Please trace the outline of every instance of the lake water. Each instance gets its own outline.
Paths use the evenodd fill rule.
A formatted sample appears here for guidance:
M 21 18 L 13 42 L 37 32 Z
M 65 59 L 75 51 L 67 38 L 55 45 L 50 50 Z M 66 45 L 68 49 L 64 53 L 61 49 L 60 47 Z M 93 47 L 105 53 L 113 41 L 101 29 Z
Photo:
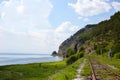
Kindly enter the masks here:
M 63 59 L 59 57 L 54 57 L 49 54 L 0 54 L 0 66 L 5 65 L 18 64 L 24 64 L 33 63 L 46 62 L 50 62 L 59 61 Z

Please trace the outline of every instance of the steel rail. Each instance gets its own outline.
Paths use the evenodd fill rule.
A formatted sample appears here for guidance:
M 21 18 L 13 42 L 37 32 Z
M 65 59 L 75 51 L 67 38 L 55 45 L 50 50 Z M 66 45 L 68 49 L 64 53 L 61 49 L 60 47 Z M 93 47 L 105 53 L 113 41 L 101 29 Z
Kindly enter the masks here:
M 90 58 L 89 57 L 89 62 L 92 72 L 91 76 L 92 80 L 97 80 L 96 76 L 95 71 Z

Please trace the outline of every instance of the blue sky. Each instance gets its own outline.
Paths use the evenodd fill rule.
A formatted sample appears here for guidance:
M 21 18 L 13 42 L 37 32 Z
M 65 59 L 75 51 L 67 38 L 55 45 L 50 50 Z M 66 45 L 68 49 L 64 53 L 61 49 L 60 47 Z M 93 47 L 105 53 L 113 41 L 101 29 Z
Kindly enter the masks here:
M 60 44 L 66 39 L 72 35 L 77 31 L 85 26 L 85 25 L 90 24 L 94 24 L 98 23 L 103 20 L 109 19 L 109 17 L 115 13 L 115 12 L 120 11 L 120 0 L 0 0 L 0 53 L 46 53 L 50 53 L 55 50 L 57 51 Z

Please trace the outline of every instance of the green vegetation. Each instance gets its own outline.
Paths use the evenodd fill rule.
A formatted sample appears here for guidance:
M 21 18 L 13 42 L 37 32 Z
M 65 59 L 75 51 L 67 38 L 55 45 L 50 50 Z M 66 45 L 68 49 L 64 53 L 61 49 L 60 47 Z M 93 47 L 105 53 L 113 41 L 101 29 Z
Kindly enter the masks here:
M 61 47 L 60 45 L 60 50 L 64 49 L 63 51 L 63 55 L 69 55 L 68 58 L 71 54 L 71 51 L 70 52 L 69 48 L 73 48 L 71 50 L 74 50 L 76 52 L 81 52 L 81 51 L 85 53 L 90 53 L 88 54 L 97 53 L 99 55 L 105 55 L 102 53 L 106 53 L 107 56 L 107 52 L 108 54 L 111 49 L 112 57 L 120 52 L 120 29 L 119 31 L 120 27 L 120 12 L 115 13 L 113 16 L 111 16 L 109 20 L 106 20 L 101 22 L 97 24 L 93 24 L 85 26 L 86 27 L 80 30 L 68 39 L 62 43 Z M 68 48 L 68 52 L 67 50 Z
M 75 54 L 70 56 L 70 57 L 67 58 L 66 62 L 68 65 L 73 63 L 84 56 L 84 53 L 83 52 L 79 52 Z
M 120 59 L 113 58 L 111 59 L 106 56 L 96 55 L 93 56 L 97 59 L 95 60 L 97 60 L 101 63 L 106 65 L 110 65 L 115 67 L 116 69 L 116 70 L 120 71 Z
M 67 49 L 67 52 L 66 57 L 70 57 L 70 56 L 75 54 L 75 53 L 74 49 L 70 47 L 70 48 Z
M 79 52 L 76 54 L 77 58 L 78 59 L 84 57 L 84 53 L 83 52 Z
M 65 68 L 66 66 L 66 65 L 65 61 L 61 61 L 59 62 L 53 62 L 39 63 L 32 64 L 18 65 L 1 66 L 0 67 L 0 80 L 48 80 L 49 76 L 52 74 L 53 74 L 59 70 Z
M 120 64 L 117 63 L 120 63 L 120 31 L 120 12 L 118 12 L 111 16 L 109 20 L 106 20 L 99 23 L 98 24 L 88 25 L 84 28 L 80 30 L 68 39 L 63 42 L 60 47 L 60 51 L 64 57 L 65 55 L 66 59 L 67 57 L 66 62 L 67 63 L 69 67 L 70 66 L 76 63 L 77 60 L 87 54 L 92 54 L 92 56 L 95 56 L 96 60 L 103 64 L 111 65 L 117 68 L 118 72 L 120 72 Z M 72 78 L 72 77 L 73 76 L 68 74 L 71 74 L 66 71 L 62 72 L 60 72 L 54 80 L 71 80 Z M 81 73 L 81 75 L 85 76 L 89 76 L 91 71 L 88 61 L 87 62 L 84 68 Z M 69 78 L 70 76 L 71 76 L 71 78 Z M 68 67 L 67 69 L 69 69 Z M 74 74 L 73 72 L 72 74 Z M 72 69 L 71 70 L 72 72 Z
M 112 79 L 113 80 L 117 80 L 115 75 L 113 74 L 120 74 L 120 66 L 119 68 L 120 64 L 120 60 L 118 59 L 112 58 L 108 58 L 107 56 L 95 55 L 96 54 L 90 56 L 93 61 L 97 62 L 98 66 L 100 63 L 101 67 L 104 67 L 102 68 L 98 68 L 99 70 L 95 72 L 99 75 L 100 75 L 100 79 L 105 80 Z
M 118 53 L 114 55 L 115 59 L 120 59 L 120 53 Z
M 69 57 L 66 62 L 68 65 L 73 63 L 77 60 L 77 56 L 75 55 L 73 55 Z
M 28 64 L 12 65 L 4 66 L 0 66 L 0 79 L 3 80 L 49 80 L 47 79 L 52 80 L 72 80 L 76 75 L 76 70 L 79 66 L 83 60 L 83 58 L 82 58 L 78 60 L 76 60 L 73 64 L 69 65 L 66 65 L 66 61 L 64 60 L 65 61 L 53 62 L 37 63 L 32 64 Z
M 97 72 L 98 74 L 102 74 L 100 78 L 104 80 L 107 80 L 110 76 L 112 80 L 114 77 L 113 73 L 111 72 L 117 73 L 115 74 L 120 74 L 120 59 L 113 58 L 111 59 L 104 55 L 101 55 L 93 54 L 88 56 L 92 57 L 92 60 L 95 61 L 96 61 L 100 64 L 105 65 L 111 68 L 111 71 L 110 72 L 106 72 L 106 70 L 102 69 L 104 70 L 98 70 Z M 86 58 L 86 63 L 80 74 L 81 76 L 85 76 L 87 78 L 89 75 L 90 77 L 91 71 L 91 69 L 89 64 L 88 57 L 84 57 Z
M 49 80 L 73 80 L 71 79 L 75 78 L 76 75 L 76 71 L 80 64 L 83 62 L 83 58 L 82 58 L 78 60 L 72 64 L 67 66 L 67 67 L 61 70 L 57 73 L 50 77 L 52 78 Z
M 80 30 L 68 39 L 63 42 L 60 47 L 60 51 L 67 59 L 66 58 L 66 63 L 71 66 L 71 65 L 75 64 L 77 60 L 87 54 L 94 54 L 97 60 L 103 64 L 107 64 L 110 65 L 115 66 L 115 67 L 120 69 L 119 64 L 116 64 L 120 62 L 119 58 L 120 59 L 120 27 L 120 12 L 118 12 L 111 16 L 109 20 L 106 20 L 99 23 L 98 24 L 88 25 L 84 28 Z M 84 68 L 81 73 L 81 75 L 86 76 L 90 75 L 91 70 L 89 65 L 88 60 Z M 66 75 L 69 73 L 65 72 L 65 73 L 63 72 L 57 76 L 58 77 L 53 80 L 70 80 L 73 78 L 70 78 Z
M 89 76 L 91 72 L 91 70 L 88 59 L 86 59 L 86 63 L 80 74 L 80 75 L 85 76 Z
M 75 34 L 61 44 L 58 54 L 55 52 L 52 53 L 55 55 L 62 55 L 65 59 L 66 61 L 55 62 L 43 63 L 28 64 L 22 65 L 16 65 L 4 66 L 0 66 L 0 80 L 49 80 L 72 80 L 76 75 L 76 70 L 79 66 L 83 60 L 83 57 L 87 59 L 89 59 L 84 56 L 91 53 L 93 57 L 97 59 L 94 60 L 96 60 L 102 64 L 105 64 L 116 67 L 115 72 L 120 74 L 120 29 L 120 12 L 118 12 L 111 16 L 109 20 L 106 20 L 99 23 L 98 24 L 88 25 L 84 28 L 80 30 Z M 81 73 L 81 75 L 85 76 L 89 76 L 89 75 L 91 71 L 88 60 L 86 60 L 86 64 Z

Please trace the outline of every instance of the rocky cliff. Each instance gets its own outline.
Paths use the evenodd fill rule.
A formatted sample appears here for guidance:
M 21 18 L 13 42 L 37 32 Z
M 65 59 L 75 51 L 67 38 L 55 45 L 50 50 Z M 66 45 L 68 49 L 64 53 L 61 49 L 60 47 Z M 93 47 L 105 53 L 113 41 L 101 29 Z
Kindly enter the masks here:
M 58 54 L 62 54 L 66 53 L 67 49 L 70 47 L 74 48 L 74 50 L 75 48 L 77 52 L 79 45 L 83 44 L 85 42 L 81 39 L 79 39 L 81 34 L 85 33 L 90 30 L 94 27 L 95 27 L 95 24 L 90 24 L 88 25 L 87 25 L 83 28 L 78 31 L 72 36 L 63 42 L 59 47 Z
M 87 25 L 83 28 L 78 31 L 72 36 L 66 40 L 62 43 L 61 44 L 59 47 L 58 54 L 64 56 L 67 54 L 70 54 L 66 51 L 71 50 L 68 48 L 71 48 L 75 53 L 79 52 L 84 51 L 84 53 L 96 53 L 100 54 L 101 53 L 99 52 L 104 53 L 109 51 L 109 49 L 113 49 L 112 50 L 114 54 L 118 52 L 120 52 L 120 29 L 119 31 L 120 27 L 120 12 L 115 13 L 113 16 L 111 16 L 109 20 L 101 21 L 101 22 L 97 24 L 93 24 Z

